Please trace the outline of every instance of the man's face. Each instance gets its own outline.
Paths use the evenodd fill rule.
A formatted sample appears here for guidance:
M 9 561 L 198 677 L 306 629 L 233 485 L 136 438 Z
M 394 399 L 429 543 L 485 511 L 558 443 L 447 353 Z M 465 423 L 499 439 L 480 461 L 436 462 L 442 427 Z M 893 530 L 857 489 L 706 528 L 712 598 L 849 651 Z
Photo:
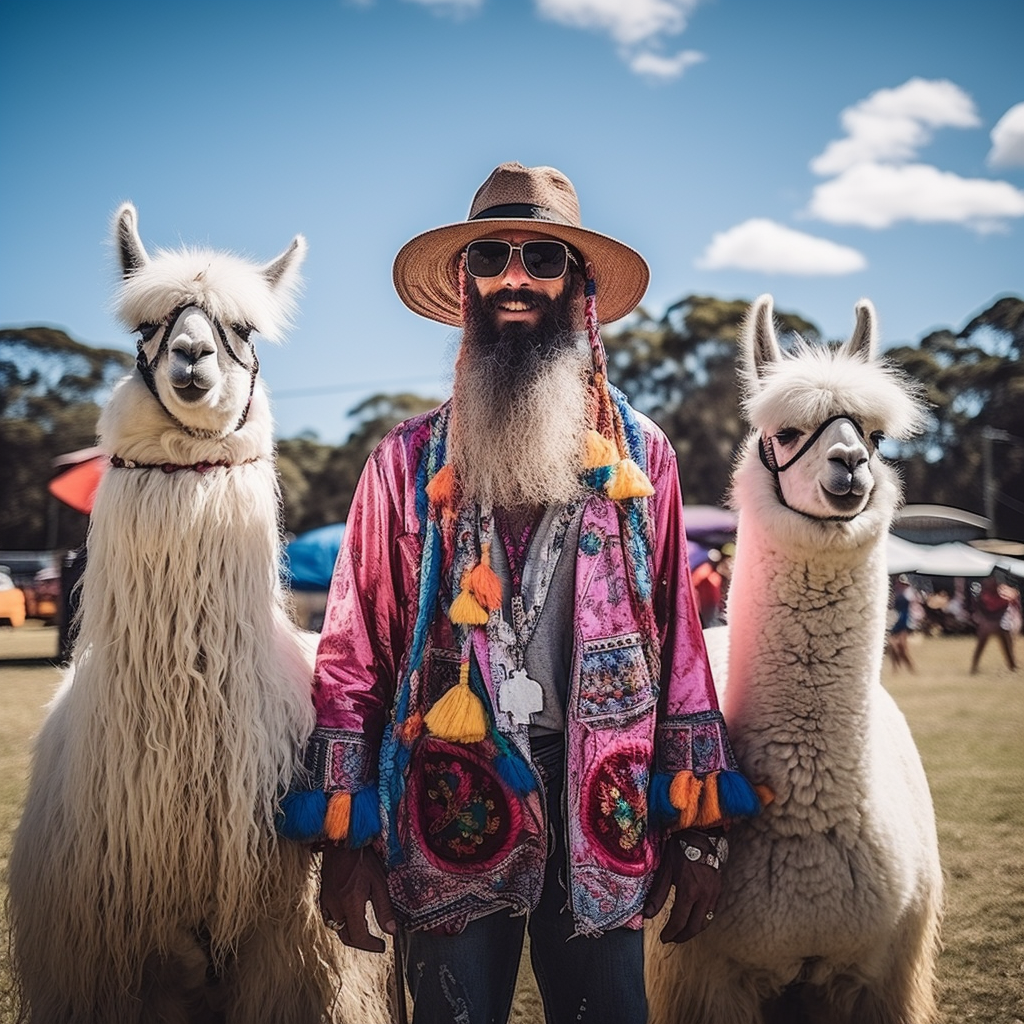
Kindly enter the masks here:
M 531 292 L 552 301 L 563 295 L 569 275 L 553 280 L 539 280 L 530 276 L 524 268 L 520 252 L 514 250 L 511 260 L 503 273 L 492 278 L 468 278 L 470 288 L 475 286 L 481 298 L 486 300 L 504 291 L 517 293 L 515 297 L 504 296 L 493 306 L 495 325 L 499 329 L 513 323 L 522 323 L 533 329 L 540 323 L 543 313 L 539 304 L 533 301 Z M 552 237 L 536 231 L 498 230 L 487 234 L 487 238 L 507 240 L 515 245 L 534 239 L 548 239 Z

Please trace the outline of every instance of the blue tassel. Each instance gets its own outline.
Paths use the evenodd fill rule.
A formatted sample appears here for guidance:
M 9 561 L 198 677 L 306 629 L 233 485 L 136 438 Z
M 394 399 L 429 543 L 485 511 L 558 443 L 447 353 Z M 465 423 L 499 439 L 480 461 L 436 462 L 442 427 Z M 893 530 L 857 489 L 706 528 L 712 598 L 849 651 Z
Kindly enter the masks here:
M 499 752 L 494 761 L 495 769 L 503 782 L 518 796 L 525 796 L 536 789 L 536 781 L 528 765 L 517 752 L 509 748 L 503 736 L 499 743 Z
M 598 491 L 603 491 L 614 469 L 614 466 L 603 466 L 585 470 L 582 475 L 584 481 L 587 486 Z
M 328 800 L 326 792 L 319 790 L 311 791 L 291 791 L 282 798 L 280 809 L 275 818 L 275 826 L 279 834 L 285 838 L 301 842 L 312 842 L 322 835 Z
M 381 833 L 380 805 L 378 787 L 374 784 L 365 787 L 354 794 L 351 806 L 348 840 L 348 847 L 357 848 L 364 846 Z
M 679 811 L 671 803 L 669 796 L 669 790 L 672 779 L 671 775 L 664 773 L 654 773 L 651 778 L 648 790 L 648 811 L 650 820 L 657 826 L 666 827 L 679 819 Z
M 760 813 L 761 807 L 760 799 L 749 782 L 741 773 L 732 771 L 721 771 L 718 777 L 719 806 L 724 815 L 735 818 L 756 816 Z

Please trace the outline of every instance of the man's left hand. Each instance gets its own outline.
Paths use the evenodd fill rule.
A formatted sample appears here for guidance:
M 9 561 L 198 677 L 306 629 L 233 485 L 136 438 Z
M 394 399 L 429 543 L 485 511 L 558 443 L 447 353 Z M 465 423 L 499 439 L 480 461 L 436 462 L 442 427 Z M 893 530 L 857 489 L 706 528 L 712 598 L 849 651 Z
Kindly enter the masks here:
M 698 830 L 683 830 L 669 836 L 644 907 L 643 916 L 650 919 L 658 915 L 666 901 L 670 888 L 675 886 L 675 900 L 667 921 L 660 934 L 661 943 L 680 943 L 691 939 L 711 923 L 721 890 L 721 868 L 728 851 L 724 838 L 714 839 Z

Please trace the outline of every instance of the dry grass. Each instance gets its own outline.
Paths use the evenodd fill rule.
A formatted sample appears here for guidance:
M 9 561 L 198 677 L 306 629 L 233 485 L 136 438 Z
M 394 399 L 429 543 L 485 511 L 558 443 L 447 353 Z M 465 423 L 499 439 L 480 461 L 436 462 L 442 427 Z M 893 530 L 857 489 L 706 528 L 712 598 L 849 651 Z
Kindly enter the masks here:
M 1024 672 L 1007 672 L 996 649 L 990 642 L 977 677 L 967 675 L 973 641 L 969 638 L 914 638 L 911 650 L 918 672 L 893 674 L 887 666 L 884 681 L 907 715 L 926 764 L 938 816 L 943 862 L 947 880 L 947 904 L 941 965 L 941 1024 L 1021 1024 L 1024 1020 Z M 0 626 L 0 870 L 5 878 L 11 839 L 26 785 L 30 743 L 60 674 L 47 660 L 56 650 L 55 630 L 28 626 L 16 631 Z M 512 1020 L 524 1024 L 540 1019 L 539 1001 L 527 968 L 522 973 Z M 11 1019 L 11 1007 L 0 998 L 0 1021 Z

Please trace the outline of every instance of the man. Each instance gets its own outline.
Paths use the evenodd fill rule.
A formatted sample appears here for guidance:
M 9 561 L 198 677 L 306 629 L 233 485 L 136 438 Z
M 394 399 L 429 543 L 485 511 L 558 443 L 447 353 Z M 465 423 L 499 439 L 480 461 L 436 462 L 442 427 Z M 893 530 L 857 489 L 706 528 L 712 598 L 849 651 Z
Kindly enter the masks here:
M 367 950 L 384 947 L 366 928 L 367 899 L 384 931 L 403 929 L 406 973 L 418 1022 L 503 1022 L 509 1015 L 525 929 L 548 1022 L 644 1022 L 642 919 L 658 912 L 674 884 L 677 898 L 661 938 L 684 942 L 711 922 L 727 848 L 721 829 L 729 817 L 757 812 L 757 797 L 735 768 L 714 693 L 689 583 L 675 455 L 665 436 L 608 386 L 596 306 L 612 321 L 633 310 L 647 286 L 648 266 L 632 248 L 582 226 L 575 189 L 560 171 L 511 163 L 499 166 L 475 195 L 468 220 L 419 234 L 397 254 L 393 275 L 398 294 L 415 312 L 463 329 L 451 401 L 396 427 L 371 455 L 357 488 L 328 602 L 314 680 L 317 726 L 307 756 L 314 792 L 292 795 L 322 809 L 304 833 L 324 840 L 321 910 L 344 942 Z

